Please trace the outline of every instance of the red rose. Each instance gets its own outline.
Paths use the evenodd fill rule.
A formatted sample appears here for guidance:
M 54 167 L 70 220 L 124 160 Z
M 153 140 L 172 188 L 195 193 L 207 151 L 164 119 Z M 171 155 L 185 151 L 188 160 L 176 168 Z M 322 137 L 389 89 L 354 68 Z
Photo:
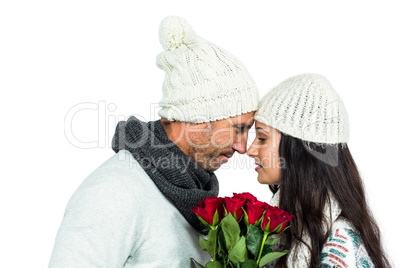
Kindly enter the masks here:
M 197 207 L 193 207 L 192 210 L 196 215 L 210 225 L 214 225 L 218 224 L 221 220 L 223 215 L 223 198 L 213 197 L 209 198 L 205 198 L 205 200 L 199 202 Z M 214 222 L 214 216 L 216 212 L 217 211 L 218 211 L 218 215 L 219 217 L 218 222 Z
M 236 194 L 238 193 L 233 193 L 233 197 L 244 199 L 246 199 L 252 203 L 256 203 L 254 202 L 258 201 L 256 197 L 253 195 L 247 192 L 243 192 L 245 193 Z
M 268 203 L 259 201 L 258 200 L 253 204 L 256 204 L 263 207 L 265 211 L 266 210 L 269 209 L 271 207 Z
M 225 205 L 227 212 L 233 214 L 231 215 L 235 216 L 237 221 L 239 222 L 241 219 L 243 215 L 243 209 L 242 209 L 246 202 L 246 199 L 242 198 L 232 197 L 233 198 L 225 197 Z
M 247 201 L 246 207 L 246 211 L 248 219 L 248 221 L 251 225 L 255 225 L 261 218 L 264 212 L 268 207 L 268 205 L 267 203 L 256 200 L 255 204 L 249 201 L 248 203 Z
M 276 233 L 280 233 L 285 229 L 289 222 L 293 217 L 293 215 L 291 215 L 287 212 L 277 207 L 269 206 L 266 213 L 264 215 L 262 222 L 262 230 Z M 279 230 L 277 228 L 280 226 Z

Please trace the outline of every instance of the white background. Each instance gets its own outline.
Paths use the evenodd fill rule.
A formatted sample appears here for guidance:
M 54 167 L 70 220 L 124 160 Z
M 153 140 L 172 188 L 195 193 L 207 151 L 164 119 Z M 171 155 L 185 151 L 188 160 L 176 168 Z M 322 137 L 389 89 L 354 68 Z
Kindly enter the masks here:
M 1 267 L 47 267 L 57 230 L 61 222 L 66 204 L 74 191 L 88 174 L 114 154 L 109 145 L 117 121 L 134 114 L 147 120 L 156 119 L 157 104 L 162 97 L 161 86 L 165 74 L 155 66 L 156 55 L 162 51 L 158 38 L 158 25 L 166 15 L 179 15 L 187 19 L 199 35 L 231 52 L 243 61 L 256 81 L 262 97 L 269 89 L 290 76 L 306 72 L 317 72 L 325 75 L 342 97 L 350 115 L 351 135 L 349 145 L 364 179 L 369 203 L 382 230 L 384 245 L 396 266 L 402 267 L 399 246 L 402 236 L 400 230 L 401 213 L 400 206 L 401 155 L 400 128 L 402 111 L 400 99 L 402 87 L 401 74 L 402 69 L 401 8 L 396 1 L 158 1 L 82 1 L 2 1 L 0 5 L 0 28 L 1 148 L 0 191 L 1 219 L 0 223 Z M 258 184 L 252 162 L 244 156 L 236 155 L 232 161 L 217 172 L 221 185 L 221 196 L 237 192 L 249 191 L 262 200 L 269 201 L 270 193 L 266 186 Z

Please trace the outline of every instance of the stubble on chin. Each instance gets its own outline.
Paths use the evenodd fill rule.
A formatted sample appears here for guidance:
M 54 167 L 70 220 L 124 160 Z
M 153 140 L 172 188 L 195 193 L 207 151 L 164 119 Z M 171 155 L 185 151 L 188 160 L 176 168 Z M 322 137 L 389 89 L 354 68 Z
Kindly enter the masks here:
M 218 157 L 214 156 L 210 153 L 204 152 L 199 150 L 195 150 L 195 148 L 191 148 L 189 151 L 189 155 L 188 155 L 192 160 L 194 162 L 199 166 L 205 170 L 210 171 L 216 171 L 221 165 L 220 160 L 219 162 Z

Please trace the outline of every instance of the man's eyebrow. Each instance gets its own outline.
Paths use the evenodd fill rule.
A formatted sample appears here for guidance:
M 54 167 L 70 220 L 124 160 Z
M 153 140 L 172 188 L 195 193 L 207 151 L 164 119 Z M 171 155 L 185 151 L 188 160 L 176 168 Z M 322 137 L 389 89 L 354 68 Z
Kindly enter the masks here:
M 249 129 L 253 126 L 246 123 L 243 124 L 236 124 L 232 125 L 233 127 L 240 128 L 245 128 Z

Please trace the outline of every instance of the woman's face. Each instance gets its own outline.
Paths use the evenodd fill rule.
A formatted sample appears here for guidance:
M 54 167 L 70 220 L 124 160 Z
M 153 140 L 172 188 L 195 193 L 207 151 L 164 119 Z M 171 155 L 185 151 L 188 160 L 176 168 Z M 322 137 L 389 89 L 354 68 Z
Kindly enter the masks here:
M 275 129 L 257 121 L 256 122 L 255 126 L 256 130 L 256 137 L 252 144 L 248 149 L 246 154 L 254 159 L 257 166 L 255 170 L 258 174 L 257 180 L 262 184 L 269 184 L 280 185 L 281 165 L 279 154 L 279 146 L 281 137 L 281 133 Z

